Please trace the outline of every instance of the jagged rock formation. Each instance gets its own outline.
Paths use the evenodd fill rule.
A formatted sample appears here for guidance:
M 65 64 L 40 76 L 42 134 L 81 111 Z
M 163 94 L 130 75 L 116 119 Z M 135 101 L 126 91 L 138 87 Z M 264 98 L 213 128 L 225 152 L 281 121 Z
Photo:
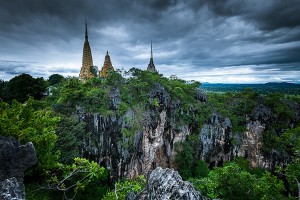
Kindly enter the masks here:
M 25 192 L 23 182 L 23 174 L 25 170 L 29 167 L 33 165 L 37 162 L 37 158 L 33 144 L 30 142 L 25 145 L 20 145 L 20 143 L 12 137 L 5 138 L 7 137 L 0 136 L 0 183 L 1 199 L 25 199 Z
M 83 150 L 85 156 L 97 161 L 111 170 L 111 175 L 115 180 L 119 177 L 124 177 L 133 178 L 140 174 L 147 174 L 156 167 L 171 168 L 176 168 L 175 161 L 175 142 L 185 141 L 191 133 L 191 127 L 187 124 L 178 125 L 176 116 L 176 112 L 182 112 L 179 102 L 173 101 L 167 91 L 161 85 L 157 84 L 148 94 L 148 102 L 150 109 L 142 110 L 135 108 L 127 111 L 123 116 L 119 117 L 114 113 L 107 116 L 101 115 L 97 113 L 85 113 L 83 109 L 78 106 L 77 111 L 79 117 L 79 121 L 85 121 L 88 125 L 87 130 L 93 133 L 89 137 L 85 138 Z M 224 162 L 232 159 L 237 156 L 241 156 L 250 158 L 253 166 L 261 166 L 265 164 L 265 160 L 260 153 L 262 134 L 264 130 L 264 126 L 258 119 L 268 120 L 269 113 L 267 108 L 263 108 L 261 105 L 253 110 L 253 117 L 249 117 L 247 121 L 247 132 L 239 134 L 232 134 L 232 125 L 229 118 L 225 118 L 215 113 L 202 127 L 199 140 L 201 141 L 198 158 L 204 160 L 211 166 L 220 166 Z M 121 102 L 120 93 L 117 88 L 112 88 L 109 94 L 111 101 L 110 109 L 115 110 Z M 121 131 L 132 125 L 132 123 L 137 123 L 141 126 L 133 133 L 131 137 L 124 137 Z M 202 102 L 206 100 L 205 96 L 198 93 L 195 98 Z M 155 98 L 159 102 L 157 107 L 151 107 L 151 103 Z M 190 108 L 190 115 L 193 115 L 194 109 Z M 235 141 L 234 145 L 231 141 Z
M 246 122 L 246 131 L 241 133 L 233 134 L 232 131 L 232 126 L 231 122 L 229 118 L 224 118 L 216 113 L 212 115 L 208 123 L 204 124 L 200 134 L 201 140 L 201 146 L 200 155 L 201 159 L 205 160 L 210 166 L 220 166 L 226 161 L 228 161 L 238 156 L 244 157 L 248 159 L 253 167 L 261 166 L 262 167 L 268 167 L 266 164 L 266 159 L 262 154 L 260 150 L 262 145 L 262 139 L 263 133 L 265 129 L 265 122 L 269 121 L 270 113 L 270 109 L 262 105 L 257 105 L 253 110 L 251 117 L 247 117 Z
M 152 170 L 159 166 L 173 168 L 175 157 L 174 144 L 179 141 L 185 141 L 187 136 L 192 133 L 188 125 L 183 125 L 179 126 L 176 122 L 175 111 L 180 112 L 180 102 L 172 102 L 170 96 L 161 85 L 157 84 L 149 93 L 148 106 L 152 108 L 147 110 L 137 107 L 128 110 L 123 116 L 119 117 L 113 112 L 108 117 L 97 113 L 85 113 L 82 108 L 77 107 L 77 113 L 80 121 L 84 121 L 88 124 L 87 131 L 92 133 L 90 136 L 85 138 L 83 150 L 84 156 L 96 160 L 101 164 L 112 170 L 110 175 L 114 178 L 123 177 L 133 178 L 140 174 L 147 174 Z M 110 92 L 111 104 L 110 108 L 113 110 L 117 107 L 121 100 L 118 89 L 113 89 Z M 137 128 L 130 136 L 123 136 L 122 131 L 136 124 Z M 159 102 L 157 107 L 150 105 L 155 98 Z
M 290 161 L 290 159 L 278 154 L 275 150 L 270 153 L 271 157 L 264 155 L 261 149 L 263 145 L 263 135 L 272 117 L 271 109 L 261 104 L 257 104 L 250 115 L 245 117 L 246 119 L 246 126 L 245 124 L 246 131 L 238 133 L 232 133 L 232 125 L 229 118 L 225 118 L 215 113 L 208 122 L 204 124 L 200 135 L 201 143 L 201 147 L 199 151 L 200 158 L 206 161 L 211 166 L 221 166 L 225 161 L 229 161 L 238 156 L 243 157 L 249 160 L 251 166 L 273 169 L 277 165 L 281 165 Z M 300 110 L 296 105 L 293 109 L 297 116 Z
M 230 160 L 230 142 L 232 126 L 229 118 L 223 118 L 217 114 L 213 114 L 208 123 L 204 124 L 200 134 L 202 147 L 200 154 L 201 159 L 205 160 L 211 166 L 220 166 L 225 161 Z
M 207 102 L 207 97 L 205 93 L 199 89 L 195 92 L 197 93 L 197 97 L 196 98 L 202 102 Z
M 34 147 L 32 143 L 30 142 L 25 145 L 20 145 L 20 143 L 12 137 L 8 137 L 6 138 L 2 136 L 0 136 L 0 164 L 1 162 L 0 169 L 0 182 L 4 181 L 4 180 L 12 177 L 16 177 L 18 180 L 22 180 L 24 171 L 29 167 L 33 165 L 37 162 L 37 159 Z
M 15 177 L 7 179 L 0 183 L 0 200 L 25 200 L 25 188 L 23 182 L 18 181 Z
M 136 200 L 159 199 L 166 199 L 164 200 L 172 199 L 195 200 L 205 200 L 206 198 L 204 197 L 197 191 L 193 188 L 192 184 L 186 181 L 183 181 L 178 172 L 171 169 L 163 169 L 159 167 L 152 171 L 148 179 L 147 183 L 147 187 L 140 193 L 135 196 L 133 193 L 128 194 L 126 200 Z
M 234 134 L 231 119 L 222 117 L 220 114 L 215 113 L 201 126 L 201 130 L 190 123 L 180 123 L 182 116 L 190 116 L 193 123 L 193 117 L 197 111 L 191 104 L 185 114 L 179 100 L 172 100 L 171 96 L 163 86 L 159 84 L 155 84 L 148 93 L 148 102 L 142 107 L 137 106 L 127 110 L 125 114 L 117 115 L 118 106 L 123 102 L 118 88 L 111 88 L 108 96 L 111 98 L 110 109 L 111 113 L 107 116 L 100 113 L 85 113 L 83 108 L 78 107 L 77 110 L 79 121 L 85 121 L 87 125 L 87 132 L 92 133 L 84 139 L 83 155 L 97 161 L 111 170 L 111 177 L 114 179 L 121 177 L 133 178 L 140 174 L 147 174 L 156 167 L 171 168 L 176 168 L 175 158 L 176 154 L 175 149 L 175 144 L 181 141 L 185 141 L 192 132 L 199 134 L 198 141 L 197 158 L 205 160 L 211 167 L 222 165 L 225 161 L 229 161 L 238 156 L 244 157 L 248 159 L 253 167 L 272 168 L 280 162 L 284 163 L 286 158 L 276 158 L 276 152 L 271 152 L 273 157 L 267 156 L 261 151 L 263 135 L 269 124 L 272 119 L 271 109 L 261 104 L 256 105 L 250 115 L 245 116 L 245 130 Z M 198 90 L 194 98 L 203 103 L 207 101 L 205 94 Z M 300 112 L 297 105 L 292 105 L 295 109 L 296 116 L 300 116 Z M 151 103 L 157 101 L 156 106 Z M 133 130 L 130 132 L 125 130 Z

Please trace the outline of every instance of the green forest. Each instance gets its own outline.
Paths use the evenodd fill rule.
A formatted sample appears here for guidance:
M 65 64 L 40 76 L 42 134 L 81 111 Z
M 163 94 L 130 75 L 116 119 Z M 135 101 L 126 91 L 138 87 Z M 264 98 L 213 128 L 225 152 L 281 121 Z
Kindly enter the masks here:
M 75 77 L 64 77 L 58 74 L 53 74 L 46 80 L 42 78 L 34 78 L 27 74 L 21 74 L 8 81 L 0 81 L 0 135 L 7 137 L 12 136 L 24 144 L 31 141 L 35 146 L 38 162 L 25 172 L 24 181 L 27 200 L 74 199 L 124 199 L 129 192 L 139 193 L 146 185 L 146 177 L 141 175 L 134 179 L 127 179 L 123 176 L 116 179 L 111 177 L 111 169 L 98 165 L 100 161 L 82 152 L 85 137 L 92 134 L 86 122 L 78 120 L 77 107 L 81 108 L 87 113 L 98 113 L 105 116 L 123 117 L 130 110 L 136 114 L 128 120 L 127 125 L 115 134 L 125 150 L 132 151 L 135 133 L 143 127 L 143 113 L 152 110 L 158 112 L 166 108 L 166 102 L 158 96 L 153 98 L 149 95 L 154 88 L 160 86 L 167 94 L 171 105 L 180 104 L 180 109 L 171 109 L 166 115 L 174 115 L 175 122 L 174 129 L 178 130 L 181 125 L 187 124 L 192 132 L 185 141 L 176 143 L 176 168 L 183 179 L 192 183 L 195 188 L 208 198 L 230 200 L 237 199 L 279 199 L 294 200 L 299 199 L 300 191 L 300 96 L 277 93 L 260 94 L 248 88 L 240 92 L 206 93 L 206 99 L 200 101 L 197 95 L 201 88 L 201 83 L 196 81 L 186 81 L 174 77 L 166 78 L 160 74 L 133 68 L 128 71 L 120 71 L 111 72 L 107 78 L 94 78 L 82 81 Z M 264 157 L 270 160 L 275 160 L 273 166 L 266 168 L 252 167 L 248 159 L 241 157 L 233 157 L 219 166 L 213 166 L 205 160 L 199 158 L 199 146 L 201 146 L 201 129 L 214 113 L 231 120 L 232 126 L 232 133 L 238 135 L 246 131 L 246 119 L 257 105 L 263 105 L 271 110 L 271 116 L 266 122 L 266 127 L 263 134 L 261 151 Z M 112 105 L 111 90 L 118 91 L 119 99 L 116 105 Z M 231 140 L 229 144 L 234 145 L 235 141 Z

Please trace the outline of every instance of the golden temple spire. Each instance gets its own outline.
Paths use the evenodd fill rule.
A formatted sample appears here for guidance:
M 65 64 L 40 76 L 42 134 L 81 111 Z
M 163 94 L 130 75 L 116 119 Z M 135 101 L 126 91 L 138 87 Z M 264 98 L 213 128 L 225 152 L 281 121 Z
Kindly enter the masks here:
M 100 71 L 100 76 L 104 78 L 108 76 L 110 71 L 114 71 L 114 67 L 112 65 L 111 60 L 109 55 L 108 50 L 107 50 L 103 66 L 101 70 Z
M 91 50 L 88 39 L 87 23 L 85 19 L 85 40 L 83 49 L 82 64 L 81 70 L 79 76 L 80 79 L 84 79 L 96 77 L 96 73 L 94 72 L 94 68 L 93 63 Z
M 85 40 L 88 40 L 88 35 L 87 26 L 86 17 L 85 19 Z

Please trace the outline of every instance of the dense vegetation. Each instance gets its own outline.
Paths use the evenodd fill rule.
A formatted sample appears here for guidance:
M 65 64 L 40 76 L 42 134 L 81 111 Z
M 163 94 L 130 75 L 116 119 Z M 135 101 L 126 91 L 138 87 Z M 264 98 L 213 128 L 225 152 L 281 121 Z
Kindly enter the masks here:
M 261 95 L 250 89 L 237 93 L 208 93 L 206 104 L 197 100 L 196 96 L 200 83 L 195 81 L 188 82 L 175 78 L 166 78 L 157 73 L 153 73 L 132 68 L 129 72 L 113 72 L 105 79 L 96 78 L 83 81 L 73 77 L 64 78 L 59 75 L 51 75 L 47 81 L 41 78 L 33 78 L 29 75 L 23 74 L 8 81 L 0 81 L 0 97 L 2 101 L 0 109 L 0 134 L 6 136 L 12 136 L 24 143 L 29 141 L 33 142 L 37 152 L 38 163 L 26 173 L 25 179 L 27 199 L 56 199 L 60 198 L 91 199 L 113 199 L 117 197 L 122 200 L 128 192 L 138 192 L 145 186 L 145 177 L 139 177 L 135 180 L 120 180 L 114 184 L 109 178 L 109 171 L 95 163 L 84 158 L 81 152 L 83 135 L 91 134 L 86 132 L 86 123 L 78 121 L 75 111 L 77 106 L 83 107 L 87 112 L 96 112 L 108 116 L 112 114 L 123 116 L 129 108 L 140 114 L 149 108 L 159 110 L 163 107 L 157 98 L 149 99 L 149 92 L 159 84 L 166 90 L 173 102 L 180 101 L 183 111 L 176 113 L 178 125 L 183 124 L 189 124 L 192 128 L 193 134 L 188 137 L 187 141 L 176 144 L 177 155 L 176 160 L 179 172 L 184 180 L 190 180 L 199 191 L 211 198 L 232 199 L 296 199 L 298 194 L 298 187 L 297 183 L 300 179 L 300 131 L 299 120 L 293 110 L 293 105 L 300 105 L 300 100 L 297 96 L 287 97 L 280 93 L 273 93 Z M 245 131 L 246 118 L 257 104 L 262 104 L 271 109 L 272 114 L 263 137 L 263 150 L 265 157 L 272 157 L 275 150 L 280 159 L 290 158 L 288 163 L 281 167 L 277 166 L 270 170 L 251 168 L 246 160 L 238 158 L 219 167 L 211 169 L 197 155 L 197 148 L 199 144 L 199 136 L 201 127 L 214 112 L 231 119 L 234 134 L 239 134 Z M 132 124 L 122 131 L 123 137 L 132 137 L 135 130 L 141 128 L 141 119 L 137 118 Z M 121 100 L 116 107 L 110 101 L 110 91 L 119 89 Z M 196 112 L 195 116 L 188 115 L 191 105 Z

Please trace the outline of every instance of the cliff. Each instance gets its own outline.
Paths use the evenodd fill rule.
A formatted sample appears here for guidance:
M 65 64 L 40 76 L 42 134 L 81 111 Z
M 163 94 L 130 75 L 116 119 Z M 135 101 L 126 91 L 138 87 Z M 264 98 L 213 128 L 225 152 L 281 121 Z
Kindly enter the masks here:
M 116 72 L 103 79 L 91 79 L 84 83 L 74 79 L 70 79 L 58 90 L 54 106 L 54 110 L 63 114 L 68 118 L 76 111 L 76 117 L 81 124 L 86 124 L 83 132 L 78 134 L 77 140 L 84 141 L 79 155 L 96 161 L 101 165 L 109 169 L 113 180 L 123 177 L 133 178 L 140 174 L 147 174 L 157 167 L 178 169 L 179 165 L 175 161 L 176 155 L 181 149 L 175 147 L 182 142 L 192 143 L 192 159 L 197 160 L 201 159 L 206 161 L 210 167 L 220 166 L 225 162 L 239 156 L 247 158 L 254 167 L 273 168 L 289 161 L 291 156 L 278 149 L 276 145 L 277 138 L 285 131 L 296 126 L 299 122 L 299 105 L 279 95 L 269 95 L 261 96 L 249 90 L 242 93 L 230 94 L 213 94 L 205 95 L 199 88 L 199 82 L 189 82 L 172 78 L 165 78 L 158 74 L 132 68 L 129 72 L 129 78 L 125 78 Z M 65 132 L 69 135 L 77 130 Z M 68 150 L 62 153 L 68 154 Z
M 84 145 L 83 150 L 86 157 L 97 160 L 100 164 L 105 166 L 111 170 L 111 176 L 115 178 L 120 177 L 124 177 L 133 178 L 140 174 L 147 174 L 152 170 L 159 166 L 165 168 L 170 168 L 174 167 L 175 153 L 174 147 L 176 142 L 185 141 L 187 136 L 191 134 L 191 127 L 187 124 L 179 124 L 178 113 L 186 115 L 180 105 L 180 101 L 172 101 L 169 93 L 160 84 L 156 84 L 148 94 L 148 101 L 145 107 L 137 107 L 127 110 L 125 114 L 119 117 L 114 113 L 108 116 L 101 115 L 100 113 L 86 113 L 82 107 L 77 107 L 79 121 L 84 121 L 87 125 L 87 132 L 93 133 L 84 139 Z M 119 93 L 117 89 L 110 90 L 110 93 L 112 110 L 116 109 L 121 103 Z M 157 100 L 157 105 L 152 105 L 153 99 Z M 133 132 L 126 134 L 124 130 L 130 130 Z M 136 125 L 135 129 L 131 129 L 134 123 Z M 193 116 L 192 112 L 188 115 Z
M 245 122 L 244 127 L 246 131 L 236 132 L 233 131 L 233 125 L 230 118 L 224 117 L 216 112 L 212 113 L 210 117 L 201 124 L 197 118 L 203 114 L 199 108 L 199 104 L 204 107 L 207 106 L 207 98 L 203 92 L 196 90 L 194 98 L 196 102 L 188 104 L 188 109 L 183 109 L 183 102 L 179 100 L 174 100 L 164 86 L 160 84 L 155 84 L 148 93 L 146 105 L 137 104 L 137 106 L 130 108 L 122 115 L 118 115 L 116 111 L 122 103 L 122 99 L 118 88 L 112 88 L 109 93 L 111 107 L 112 112 L 108 117 L 99 113 L 86 113 L 83 108 L 77 107 L 79 121 L 84 121 L 87 125 L 87 132 L 91 133 L 89 136 L 85 137 L 83 151 L 85 156 L 98 161 L 102 165 L 111 170 L 111 175 L 114 180 L 120 177 L 133 178 L 140 174 L 147 174 L 156 167 L 169 168 L 177 168 L 175 160 L 176 153 L 174 145 L 178 142 L 184 142 L 192 134 L 197 135 L 200 146 L 196 147 L 197 154 L 195 155 L 196 159 L 201 159 L 206 161 L 210 167 L 221 166 L 224 162 L 240 156 L 248 159 L 253 167 L 259 167 L 272 169 L 276 166 L 288 162 L 290 157 L 283 157 L 274 148 L 271 154 L 267 154 L 261 150 L 263 143 L 263 136 L 266 129 L 271 126 L 271 121 L 274 120 L 274 114 L 270 108 L 258 102 L 252 110 L 250 114 L 242 116 Z M 299 116 L 299 106 L 294 104 L 289 104 L 295 113 L 295 116 Z M 292 127 L 299 117 L 288 122 Z M 189 119 L 185 121 L 186 116 Z M 153 101 L 157 101 L 154 105 Z

